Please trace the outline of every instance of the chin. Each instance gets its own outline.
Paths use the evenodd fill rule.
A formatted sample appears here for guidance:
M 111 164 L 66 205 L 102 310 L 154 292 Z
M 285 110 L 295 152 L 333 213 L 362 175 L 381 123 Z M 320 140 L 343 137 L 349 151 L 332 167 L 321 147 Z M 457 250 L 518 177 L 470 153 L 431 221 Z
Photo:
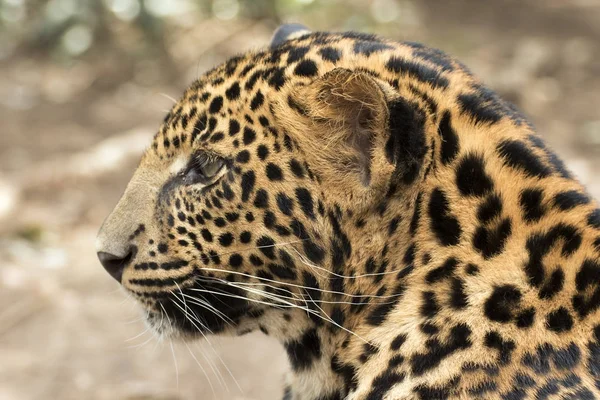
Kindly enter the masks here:
M 249 302 L 245 299 L 244 294 L 241 290 L 225 285 L 213 285 L 209 288 L 194 286 L 167 293 L 156 299 L 151 310 L 147 310 L 146 323 L 149 327 L 158 337 L 170 339 L 191 340 L 209 335 L 224 334 L 235 331 L 241 321 L 250 311 Z

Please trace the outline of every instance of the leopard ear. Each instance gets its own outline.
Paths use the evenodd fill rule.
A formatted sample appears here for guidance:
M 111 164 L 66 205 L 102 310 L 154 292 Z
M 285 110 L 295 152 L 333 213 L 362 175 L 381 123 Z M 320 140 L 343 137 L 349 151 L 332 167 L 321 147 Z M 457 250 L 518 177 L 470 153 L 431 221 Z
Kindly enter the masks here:
M 271 40 L 270 46 L 272 50 L 285 42 L 292 39 L 302 36 L 302 35 L 310 33 L 310 30 L 302 24 L 294 23 L 290 23 L 288 24 L 284 24 L 277 28 Z
M 423 115 L 412 105 L 399 96 L 390 85 L 366 73 L 336 68 L 306 85 L 294 88 L 288 97 L 286 107 L 280 106 L 276 113 L 279 122 L 290 132 L 303 136 L 303 141 L 315 164 L 319 165 L 323 174 L 328 175 L 332 186 L 340 186 L 343 191 L 382 193 L 392 183 L 410 183 L 406 176 L 418 174 L 425 153 L 424 124 Z

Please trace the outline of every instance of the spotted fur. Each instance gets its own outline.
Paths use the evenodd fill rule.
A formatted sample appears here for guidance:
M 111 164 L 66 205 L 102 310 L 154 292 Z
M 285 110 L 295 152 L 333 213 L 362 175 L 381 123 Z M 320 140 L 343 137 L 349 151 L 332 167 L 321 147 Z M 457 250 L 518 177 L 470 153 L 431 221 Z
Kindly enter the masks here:
M 166 117 L 114 212 L 108 217 L 97 239 L 101 258 L 125 289 L 145 306 L 150 324 L 160 334 L 191 339 L 207 332 L 238 334 L 259 330 L 278 339 L 287 351 L 292 371 L 283 397 L 290 400 L 463 399 L 594 399 L 600 397 L 600 208 L 517 110 L 479 82 L 462 64 L 437 50 L 414 43 L 400 43 L 361 33 L 311 33 L 300 26 L 287 26 L 278 31 L 270 48 L 237 56 L 203 75 L 188 89 Z

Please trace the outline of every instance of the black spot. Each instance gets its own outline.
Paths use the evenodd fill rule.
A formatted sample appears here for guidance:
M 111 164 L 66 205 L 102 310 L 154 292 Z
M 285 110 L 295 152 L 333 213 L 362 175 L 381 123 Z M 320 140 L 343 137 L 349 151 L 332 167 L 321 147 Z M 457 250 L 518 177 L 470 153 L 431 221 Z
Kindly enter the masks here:
M 201 232 L 202 238 L 203 236 L 204 241 L 208 242 L 212 242 L 213 241 L 213 237 L 211 233 L 208 229 L 202 229 Z
M 597 283 L 600 279 L 600 264 L 595 261 L 587 259 L 583 263 L 576 276 L 576 288 L 578 292 L 584 292 L 590 286 L 594 287 L 594 289 L 586 300 L 584 293 L 580 293 L 573 296 L 572 304 L 579 316 L 583 318 L 600 307 L 600 287 L 598 287 Z
M 573 319 L 568 311 L 565 307 L 561 307 L 556 310 L 548 314 L 547 319 L 548 330 L 549 329 L 555 332 L 560 333 L 571 330 L 573 326 Z
M 427 283 L 432 284 L 448 278 L 451 276 L 458 265 L 458 260 L 453 257 L 449 257 L 441 266 L 429 271 L 425 278 Z
M 484 161 L 481 155 L 471 153 L 464 157 L 460 162 L 457 168 L 456 177 L 456 183 L 461 193 L 466 196 L 483 196 L 493 188 L 493 184 L 489 175 L 485 172 Z
M 249 261 L 255 266 L 260 266 L 264 265 L 264 263 L 261 258 L 253 254 L 249 256 Z
M 588 259 L 583 262 L 581 267 L 576 276 L 576 289 L 579 291 L 583 291 L 600 281 L 600 263 Z
M 399 350 L 402 345 L 403 345 L 407 338 L 407 334 L 400 334 L 394 338 L 390 345 L 390 350 L 395 351 Z
M 399 216 L 394 218 L 390 221 L 388 228 L 388 235 L 390 235 L 391 236 L 396 230 L 401 220 L 401 219 Z
M 260 90 L 259 89 L 251 101 L 250 106 L 251 110 L 254 111 L 260 107 L 264 102 L 264 96 Z
M 462 94 L 458 96 L 458 102 L 462 113 L 471 115 L 470 116 L 474 119 L 475 123 L 489 123 L 493 124 L 496 123 L 502 119 L 503 115 L 500 105 L 498 104 L 498 100 L 495 102 L 486 101 L 481 97 L 476 94 Z
M 282 193 L 278 193 L 276 197 L 276 202 L 281 212 L 286 215 L 291 216 L 293 212 L 293 201 L 286 195 Z
M 430 291 L 426 291 L 422 293 L 422 304 L 420 308 L 420 314 L 425 317 L 429 318 L 433 318 L 441 310 L 438 304 L 434 293 Z
M 447 88 L 449 84 L 449 80 L 440 73 L 440 72 L 421 63 L 417 62 L 402 57 L 392 56 L 385 65 L 387 69 L 397 74 L 406 74 L 413 78 L 430 85 L 435 88 Z
M 443 400 L 449 398 L 451 394 L 449 388 L 443 387 L 433 387 L 422 384 L 415 387 L 414 390 L 418 395 L 420 400 Z
M 318 264 L 322 261 L 325 255 L 325 252 L 322 247 L 310 240 L 304 240 L 303 243 L 303 248 L 306 255 L 312 263 Z
M 254 206 L 258 208 L 268 208 L 269 204 L 268 199 L 268 194 L 266 190 L 264 189 L 259 189 L 256 194 L 254 202 Z
M 323 60 L 331 62 L 335 64 L 341 57 L 340 51 L 332 47 L 324 47 L 319 50 L 318 53 L 321 57 Z
M 465 271 L 468 275 L 472 275 L 473 276 L 478 274 L 479 272 L 479 268 L 477 265 L 473 264 L 469 264 L 465 267 Z
M 304 178 L 304 170 L 302 166 L 297 160 L 293 159 L 289 162 L 289 165 L 290 169 L 295 176 L 299 178 Z
M 356 372 L 355 368 L 349 364 L 342 364 L 337 357 L 338 356 L 333 356 L 331 360 L 331 368 L 336 374 L 341 375 L 344 382 L 344 386 L 347 391 L 352 391 L 356 386 L 355 376 Z
M 575 190 L 571 190 L 569 191 L 561 192 L 555 195 L 554 200 L 554 206 L 558 207 L 560 210 L 565 211 L 572 209 L 578 206 L 588 204 L 590 201 L 589 197 Z
M 250 158 L 250 153 L 246 150 L 242 150 L 244 151 L 239 152 L 236 157 L 236 161 L 242 163 L 246 163 L 248 162 Z
M 209 112 L 215 114 L 213 113 L 217 113 L 222 110 L 223 104 L 223 97 L 221 96 L 216 96 L 211 102 L 209 108 Z
M 308 116 L 308 112 L 303 104 L 300 103 L 290 95 L 288 97 L 288 105 L 291 109 L 295 111 L 300 115 L 306 117 Z
M 163 243 L 159 243 L 157 247 L 158 251 L 163 254 L 167 252 L 168 251 L 168 247 L 167 244 Z
M 493 321 L 505 323 L 513 319 L 513 310 L 517 309 L 520 303 L 522 296 L 521 292 L 514 286 L 510 285 L 496 286 L 492 293 L 485 303 L 484 307 L 484 311 L 488 319 Z
M 259 117 L 259 121 L 262 127 L 267 127 L 269 126 L 269 122 L 268 118 L 262 115 L 260 116 Z
M 465 285 L 464 281 L 460 279 L 455 277 L 452 281 L 450 296 L 450 305 L 455 309 L 461 309 L 465 308 L 468 304 L 467 299 L 467 295 L 465 291 Z
M 502 201 L 498 195 L 495 194 L 488 196 L 486 200 L 479 206 L 477 216 L 481 223 L 486 224 L 490 222 L 501 214 L 502 210 Z
M 300 76 L 306 77 L 310 77 L 314 76 L 318 73 L 318 69 L 316 63 L 310 59 L 306 59 L 299 62 L 296 66 L 294 70 L 294 74 Z
M 499 333 L 495 331 L 489 331 L 485 336 L 485 340 L 484 342 L 486 347 L 495 349 L 499 352 L 498 357 L 498 362 L 502 365 L 507 365 L 510 361 L 513 350 L 516 348 L 515 342 L 509 339 L 504 340 Z
M 273 87 L 276 91 L 279 91 L 283 85 L 284 85 L 286 80 L 285 76 L 285 72 L 284 68 L 276 68 L 273 72 L 269 78 L 267 82 L 269 86 Z
M 595 209 L 588 215 L 587 222 L 590 226 L 596 229 L 600 229 L 600 209 Z
M 535 309 L 531 307 L 531 308 L 526 309 L 520 313 L 516 316 L 516 323 L 517 327 L 522 328 L 527 328 L 532 326 L 534 321 L 535 315 Z
M 448 164 L 453 161 L 458 153 L 459 149 L 459 138 L 454 130 L 451 125 L 451 115 L 450 111 L 446 110 L 443 115 L 439 125 L 439 133 L 441 137 L 441 159 L 444 164 Z
M 298 340 L 291 341 L 285 344 L 285 348 L 293 370 L 297 372 L 299 371 L 303 371 L 309 368 L 313 362 L 318 361 L 321 357 L 321 345 L 319 336 L 316 329 L 311 329 L 303 334 Z
M 563 245 L 561 253 L 564 257 L 569 257 L 580 247 L 582 240 L 581 235 L 575 227 L 563 224 L 557 224 L 545 234 L 539 234 L 533 235 L 527 239 L 526 247 L 529 253 L 529 259 L 525 266 L 525 270 L 529 278 L 530 285 L 538 287 L 542 284 L 545 275 L 545 271 L 542 259 L 554 246 L 557 240 L 562 239 L 564 244 Z
M 366 396 L 365 400 L 383 400 L 385 395 L 397 384 L 402 382 L 405 379 L 406 375 L 405 373 L 394 372 L 393 370 L 387 370 L 374 378 L 371 384 L 371 388 L 370 392 Z
M 239 98 L 240 94 L 240 87 L 238 82 L 234 82 L 226 91 L 225 94 L 228 100 L 235 100 Z
M 578 345 L 572 342 L 570 345 L 562 349 L 558 349 L 553 352 L 553 359 L 555 366 L 559 369 L 566 370 L 571 369 L 576 367 L 579 363 L 581 359 L 581 351 Z
M 390 312 L 393 310 L 400 299 L 406 287 L 400 285 L 395 288 L 394 297 L 390 300 L 385 301 L 384 303 L 376 306 L 367 317 L 366 321 L 369 325 L 376 326 L 382 325 L 385 321 Z
M 243 141 L 244 145 L 248 145 L 254 142 L 256 138 L 256 132 L 252 129 L 248 127 L 245 127 L 244 130 L 243 137 Z
M 268 179 L 272 181 L 279 181 L 283 180 L 283 175 L 282 171 L 277 165 L 272 163 L 268 163 L 266 167 L 266 174 Z
M 272 274 L 281 279 L 294 280 L 297 278 L 296 272 L 292 269 L 278 264 L 273 263 L 269 263 L 267 267 Z
M 407 185 L 412 184 L 419 175 L 427 149 L 424 131 L 424 116 L 418 109 L 416 105 L 407 102 L 401 99 L 397 99 L 389 104 L 389 128 L 390 134 L 385 146 L 386 157 L 391 164 L 395 165 L 394 177 Z
M 378 352 L 378 347 L 369 343 L 364 343 L 363 346 L 363 353 L 360 355 L 359 360 L 362 364 L 363 363 L 367 362 L 370 357 Z
M 235 253 L 231 255 L 229 259 L 229 265 L 234 268 L 239 268 L 243 262 L 243 257 L 240 255 L 236 253 Z
M 289 50 L 288 55 L 287 63 L 290 64 L 297 61 L 301 60 L 307 54 L 310 49 L 309 47 L 303 46 L 301 47 L 293 47 Z
M 497 385 L 495 381 L 489 380 L 484 380 L 468 390 L 468 393 L 479 398 L 486 393 L 491 392 L 495 392 L 497 389 Z
M 312 197 L 310 193 L 307 189 L 303 188 L 296 188 L 295 192 L 297 200 L 301 208 L 305 215 L 311 219 L 315 219 L 314 209 L 314 205 Z
M 258 157 L 262 160 L 265 160 L 267 157 L 269 153 L 267 146 L 260 144 L 257 149 L 257 153 Z
M 240 130 L 240 124 L 235 119 L 231 119 L 229 122 L 229 135 L 232 136 L 236 135 Z
M 270 237 L 266 236 L 261 236 L 256 242 L 256 244 L 259 250 L 267 257 L 272 260 L 276 258 L 274 250 L 275 246 L 275 242 Z
M 219 240 L 220 245 L 226 247 L 230 246 L 234 239 L 233 235 L 231 233 L 227 232 L 220 235 L 218 240 Z
M 566 167 L 563 161 L 549 148 L 547 146 L 543 139 L 535 134 L 532 134 L 527 137 L 533 145 L 538 148 L 543 150 L 551 164 L 554 168 L 560 175 L 562 177 L 566 179 L 573 179 L 571 174 Z
M 442 245 L 447 246 L 457 245 L 459 243 L 462 230 L 458 221 L 450 212 L 448 201 L 444 193 L 441 189 L 437 188 L 433 190 L 430 198 L 428 210 L 430 217 L 431 228 Z
M 551 171 L 523 142 L 511 140 L 503 140 L 497 147 L 498 152 L 508 166 L 520 170 L 530 177 L 544 178 L 550 175 Z
M 550 299 L 556 295 L 563 288 L 565 277 L 563 270 L 559 267 L 552 273 L 549 280 L 542 287 L 539 292 L 539 297 L 542 299 Z
M 379 52 L 385 50 L 390 50 L 394 48 L 392 46 L 377 41 L 357 40 L 353 47 L 353 51 L 358 54 L 361 54 L 367 57 L 374 53 Z
M 413 374 L 417 376 L 421 376 L 426 372 L 438 366 L 442 360 L 446 358 L 455 352 L 460 350 L 469 348 L 472 344 L 470 337 L 472 332 L 466 324 L 462 323 L 452 327 L 447 340 L 444 344 L 437 340 L 430 340 L 427 353 L 418 353 L 413 356 L 411 360 L 411 366 Z
M 473 237 L 473 246 L 482 254 L 485 259 L 488 259 L 498 255 L 503 251 L 507 240 L 510 236 L 512 232 L 512 227 L 511 220 L 505 217 L 495 229 L 483 227 L 478 227 Z
M 257 70 L 250 76 L 246 82 L 245 86 L 244 84 L 246 90 L 249 91 L 253 89 L 258 79 L 262 77 L 264 73 L 264 70 Z
M 536 222 L 540 220 L 544 215 L 546 211 L 545 207 L 542 205 L 543 195 L 543 190 L 535 188 L 530 189 L 526 189 L 521 192 L 519 201 L 521 206 L 523 210 L 523 217 L 525 221 L 530 222 Z
M 253 171 L 248 171 L 243 174 L 241 179 L 242 195 L 242 201 L 247 202 L 251 193 L 254 189 L 256 177 Z

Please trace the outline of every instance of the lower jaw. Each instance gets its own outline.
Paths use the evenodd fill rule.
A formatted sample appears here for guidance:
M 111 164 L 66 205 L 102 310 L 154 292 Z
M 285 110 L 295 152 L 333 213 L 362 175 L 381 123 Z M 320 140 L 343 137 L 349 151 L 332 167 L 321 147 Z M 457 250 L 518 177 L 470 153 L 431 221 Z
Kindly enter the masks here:
M 235 334 L 237 328 L 241 318 L 248 314 L 249 308 L 241 308 L 234 310 L 229 310 L 221 317 L 212 314 L 208 315 L 194 315 L 193 318 L 191 313 L 186 316 L 182 313 L 178 315 L 170 315 L 164 311 L 162 316 L 158 313 L 153 314 L 151 318 L 147 318 L 147 322 L 151 329 L 159 336 L 172 339 L 183 340 L 191 340 L 204 337 L 208 335 L 225 334 L 229 333 Z

